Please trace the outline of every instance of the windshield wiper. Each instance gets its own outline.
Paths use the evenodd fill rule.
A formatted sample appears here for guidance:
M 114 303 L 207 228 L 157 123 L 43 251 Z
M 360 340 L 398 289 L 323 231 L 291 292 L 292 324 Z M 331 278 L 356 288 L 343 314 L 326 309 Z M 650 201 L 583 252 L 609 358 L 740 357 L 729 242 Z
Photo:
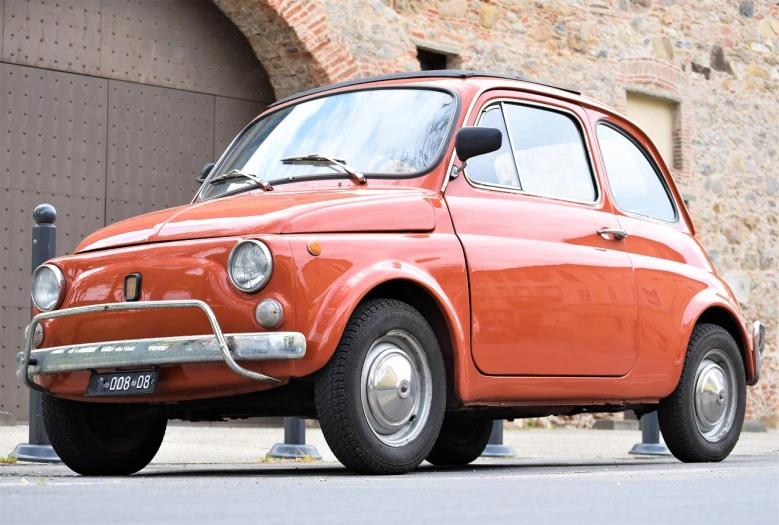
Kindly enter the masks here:
M 342 169 L 360 184 L 364 184 L 367 182 L 365 176 L 356 170 L 348 166 L 344 160 L 335 159 L 315 153 L 304 156 L 300 156 L 283 158 L 280 161 L 286 164 L 319 164 L 323 163 L 327 165 L 340 167 Z
M 248 179 L 260 187 L 265 191 L 272 191 L 273 187 L 266 181 L 254 174 L 243 172 L 237 169 L 233 169 L 233 170 L 217 176 L 209 181 L 211 183 L 226 180 L 242 178 Z

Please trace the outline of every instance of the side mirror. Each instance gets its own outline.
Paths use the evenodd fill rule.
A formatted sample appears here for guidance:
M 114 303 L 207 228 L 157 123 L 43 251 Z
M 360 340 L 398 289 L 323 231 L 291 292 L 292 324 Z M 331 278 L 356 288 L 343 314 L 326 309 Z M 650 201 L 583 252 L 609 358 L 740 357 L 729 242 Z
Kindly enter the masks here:
M 499 150 L 502 145 L 502 134 L 500 130 L 492 128 L 482 127 L 465 127 L 458 130 L 455 140 L 455 146 L 457 155 L 459 159 L 465 162 L 471 158 L 493 152 Z
M 206 163 L 203 167 L 200 176 L 197 178 L 197 182 L 201 184 L 204 183 L 210 173 L 213 169 L 215 165 L 212 161 L 211 163 Z

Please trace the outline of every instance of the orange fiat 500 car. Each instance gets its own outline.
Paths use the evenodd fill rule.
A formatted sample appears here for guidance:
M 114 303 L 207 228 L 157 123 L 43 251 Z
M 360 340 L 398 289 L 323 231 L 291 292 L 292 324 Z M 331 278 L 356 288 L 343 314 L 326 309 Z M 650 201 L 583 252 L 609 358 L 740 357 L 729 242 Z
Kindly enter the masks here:
M 422 463 L 462 466 L 481 455 L 494 419 L 633 410 L 640 414 L 656 410 L 667 447 L 682 461 L 720 461 L 730 453 L 739 438 L 745 411 L 746 387 L 758 382 L 765 332 L 762 323 L 747 324 L 729 287 L 714 271 L 665 164 L 647 136 L 630 121 L 579 93 L 509 77 L 458 70 L 370 78 L 316 89 L 276 102 L 242 131 L 215 165 L 206 165 L 193 203 L 113 224 L 87 237 L 72 256 L 54 258 L 34 272 L 31 292 L 36 309 L 17 368 L 24 383 L 43 393 L 43 418 L 54 450 L 72 470 L 86 475 L 129 474 L 144 468 L 158 451 L 169 419 L 200 421 L 278 415 L 317 418 L 329 446 L 343 464 L 358 473 L 403 473 Z

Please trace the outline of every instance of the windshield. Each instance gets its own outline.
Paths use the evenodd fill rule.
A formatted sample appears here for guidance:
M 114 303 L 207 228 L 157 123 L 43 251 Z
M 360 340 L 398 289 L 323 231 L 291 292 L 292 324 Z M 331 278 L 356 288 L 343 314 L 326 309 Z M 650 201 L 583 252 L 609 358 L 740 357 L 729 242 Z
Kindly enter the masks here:
M 259 120 L 247 129 L 230 150 L 210 178 L 215 179 L 233 170 L 255 175 L 268 182 L 315 176 L 340 174 L 347 178 L 349 174 L 336 164 L 317 162 L 283 162 L 282 159 L 316 154 L 340 160 L 351 168 L 370 177 L 408 175 L 426 169 L 435 161 L 447 135 L 456 107 L 455 98 L 449 93 L 428 89 L 394 89 L 365 90 L 332 95 L 304 102 L 276 111 Z M 247 188 L 256 188 L 258 183 L 247 177 L 225 177 L 207 183 L 200 196 L 205 199 Z

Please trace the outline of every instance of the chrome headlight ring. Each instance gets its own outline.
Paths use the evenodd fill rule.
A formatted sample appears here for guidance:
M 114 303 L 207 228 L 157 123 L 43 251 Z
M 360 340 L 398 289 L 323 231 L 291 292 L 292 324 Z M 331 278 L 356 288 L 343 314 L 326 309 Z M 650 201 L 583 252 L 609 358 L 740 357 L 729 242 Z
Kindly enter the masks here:
M 62 303 L 64 299 L 66 290 L 66 282 L 65 277 L 61 270 L 56 266 L 51 264 L 43 264 L 34 271 L 31 281 L 31 298 L 34 304 L 40 311 L 45 312 L 51 311 L 57 309 Z M 42 288 L 44 286 L 48 288 L 47 290 Z
M 233 285 L 241 291 L 247 293 L 256 293 L 266 286 L 273 273 L 273 258 L 269 248 L 262 241 L 250 239 L 239 242 L 232 250 L 228 259 L 228 274 Z

